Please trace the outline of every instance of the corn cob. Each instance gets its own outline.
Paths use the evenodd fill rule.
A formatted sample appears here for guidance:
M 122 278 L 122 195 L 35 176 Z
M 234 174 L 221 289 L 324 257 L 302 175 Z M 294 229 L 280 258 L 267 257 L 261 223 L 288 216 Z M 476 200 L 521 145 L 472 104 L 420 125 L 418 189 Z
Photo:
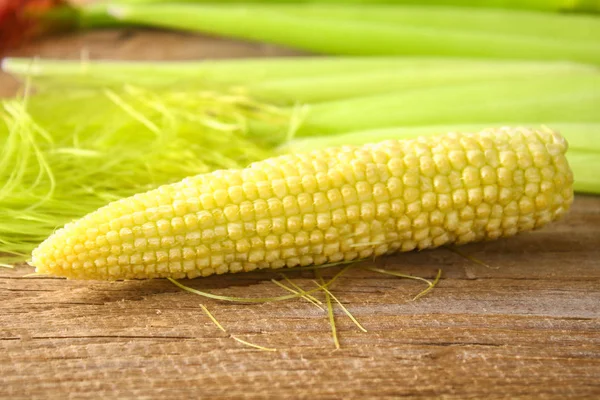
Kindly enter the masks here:
M 34 251 L 32 261 L 38 273 L 81 279 L 137 279 L 167 277 L 182 278 L 253 270 L 259 268 L 281 268 L 361 259 L 390 253 L 494 239 L 541 227 L 566 213 L 573 199 L 572 174 L 565 157 L 567 143 L 560 135 L 547 129 L 537 130 L 504 128 L 474 133 L 451 133 L 441 136 L 328 149 L 302 154 L 282 156 L 255 163 L 244 169 L 222 170 L 187 178 L 180 182 L 114 202 L 57 231 Z

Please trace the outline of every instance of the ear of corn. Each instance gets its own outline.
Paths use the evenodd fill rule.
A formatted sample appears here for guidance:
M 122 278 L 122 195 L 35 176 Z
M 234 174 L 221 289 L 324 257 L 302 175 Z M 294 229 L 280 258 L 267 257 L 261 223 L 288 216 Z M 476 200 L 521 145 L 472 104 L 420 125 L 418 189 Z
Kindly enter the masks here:
M 85 279 L 121 279 L 206 276 L 217 273 L 248 271 L 258 268 L 277 268 L 360 259 L 389 253 L 494 239 L 541 227 L 566 213 L 573 199 L 572 175 L 565 157 L 567 145 L 562 137 L 550 130 L 505 129 L 450 135 L 328 149 L 303 154 L 282 156 L 255 163 L 245 169 L 223 170 L 196 176 L 112 203 L 57 231 L 34 251 L 32 262 L 38 273 Z

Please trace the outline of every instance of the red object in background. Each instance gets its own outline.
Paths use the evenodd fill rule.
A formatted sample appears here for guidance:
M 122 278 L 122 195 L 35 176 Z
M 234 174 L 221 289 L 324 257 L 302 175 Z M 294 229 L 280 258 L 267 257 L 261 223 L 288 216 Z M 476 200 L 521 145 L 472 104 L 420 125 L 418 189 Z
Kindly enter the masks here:
M 63 0 L 0 0 L 0 54 L 23 43 L 29 39 L 44 32 L 50 27 L 43 21 L 42 16 L 49 10 L 60 5 L 65 4 Z

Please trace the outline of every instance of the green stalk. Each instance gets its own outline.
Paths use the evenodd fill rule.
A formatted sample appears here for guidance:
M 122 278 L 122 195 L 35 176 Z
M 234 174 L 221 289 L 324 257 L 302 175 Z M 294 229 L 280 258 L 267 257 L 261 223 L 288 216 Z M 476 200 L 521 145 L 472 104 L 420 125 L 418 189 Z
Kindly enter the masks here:
M 128 84 L 153 87 L 177 87 L 228 90 L 245 93 L 256 98 L 278 104 L 312 103 L 416 89 L 441 87 L 468 83 L 501 81 L 509 85 L 520 85 L 519 80 L 540 76 L 564 79 L 574 76 L 591 76 L 600 74 L 600 70 L 595 66 L 561 62 L 497 61 L 465 59 L 402 58 L 295 57 L 286 59 L 184 62 L 123 62 L 38 60 L 8 58 L 3 61 L 3 69 L 10 73 L 34 78 L 36 82 L 47 85 L 51 82 L 58 85 L 104 86 Z
M 539 123 L 524 122 L 512 123 L 495 123 L 491 122 L 480 124 L 443 125 L 430 126 L 402 127 L 352 132 L 333 136 L 320 136 L 293 140 L 280 147 L 279 152 L 284 153 L 296 153 L 344 145 L 359 145 L 387 140 L 396 140 L 411 139 L 421 136 L 429 136 L 451 132 L 474 132 L 508 125 L 530 127 L 539 127 Z M 569 142 L 569 149 L 567 156 L 575 177 L 574 187 L 577 192 L 600 194 L 600 134 L 600 123 L 578 123 L 548 122 L 544 126 L 560 131 Z
M 486 15 L 483 10 L 456 10 L 452 26 L 444 27 L 429 24 L 419 18 L 411 23 L 401 24 L 388 24 L 375 21 L 363 21 L 325 16 L 310 17 L 303 14 L 312 8 L 300 5 L 286 7 L 286 11 L 278 11 L 265 7 L 230 5 L 141 4 L 135 5 L 107 6 L 110 14 L 123 22 L 208 33 L 279 44 L 320 53 L 356 55 L 432 55 L 522 59 L 569 60 L 600 64 L 600 44 L 593 40 L 599 21 L 580 16 L 559 16 L 515 12 L 500 20 L 492 32 L 487 29 L 462 28 L 463 23 L 469 26 L 480 17 Z M 512 16 L 526 22 L 529 15 L 533 15 L 527 31 L 546 30 L 546 25 L 560 23 L 561 30 L 552 31 L 552 35 L 534 36 L 527 34 L 514 34 Z M 593 26 L 589 33 L 589 40 L 572 40 L 572 34 L 563 32 L 578 32 L 581 24 Z M 428 14 L 431 20 L 438 21 L 447 16 L 447 9 L 432 8 L 423 9 L 423 15 Z M 338 10 L 341 14 L 348 6 L 342 6 Z

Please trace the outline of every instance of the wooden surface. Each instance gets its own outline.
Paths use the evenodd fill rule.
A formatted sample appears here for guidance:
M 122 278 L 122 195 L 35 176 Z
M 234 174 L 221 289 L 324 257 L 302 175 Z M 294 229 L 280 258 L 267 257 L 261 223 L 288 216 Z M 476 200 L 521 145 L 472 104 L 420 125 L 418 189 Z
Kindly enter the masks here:
M 302 300 L 264 304 L 236 304 L 205 299 L 183 291 L 164 280 L 132 282 L 82 282 L 26 276 L 32 268 L 0 269 L 0 399 L 40 398 L 309 398 L 313 399 L 396 398 L 600 398 L 600 197 L 577 196 L 573 210 L 566 219 L 545 229 L 506 240 L 466 246 L 462 251 L 492 266 L 485 267 L 444 249 L 387 257 L 370 264 L 431 279 L 440 267 L 444 277 L 432 294 L 412 303 L 410 298 L 424 288 L 418 282 L 393 278 L 355 268 L 344 275 L 332 290 L 369 332 L 363 334 L 336 308 L 341 350 L 334 349 L 326 313 Z M 92 58 L 184 58 L 291 54 L 274 48 L 185 35 L 130 31 L 111 31 L 43 40 L 13 54 L 76 57 L 85 47 Z M 232 296 L 272 296 L 285 294 L 269 280 L 279 275 L 265 271 L 247 274 L 199 279 L 186 283 L 196 288 Z M 228 330 L 228 334 L 219 331 L 200 309 L 202 302 Z M 229 334 L 278 351 L 260 351 L 235 342 Z M 292 274 L 296 283 L 308 289 L 312 284 L 310 272 Z M 16 85 L 9 77 L 0 76 L 3 96 L 14 92 Z

